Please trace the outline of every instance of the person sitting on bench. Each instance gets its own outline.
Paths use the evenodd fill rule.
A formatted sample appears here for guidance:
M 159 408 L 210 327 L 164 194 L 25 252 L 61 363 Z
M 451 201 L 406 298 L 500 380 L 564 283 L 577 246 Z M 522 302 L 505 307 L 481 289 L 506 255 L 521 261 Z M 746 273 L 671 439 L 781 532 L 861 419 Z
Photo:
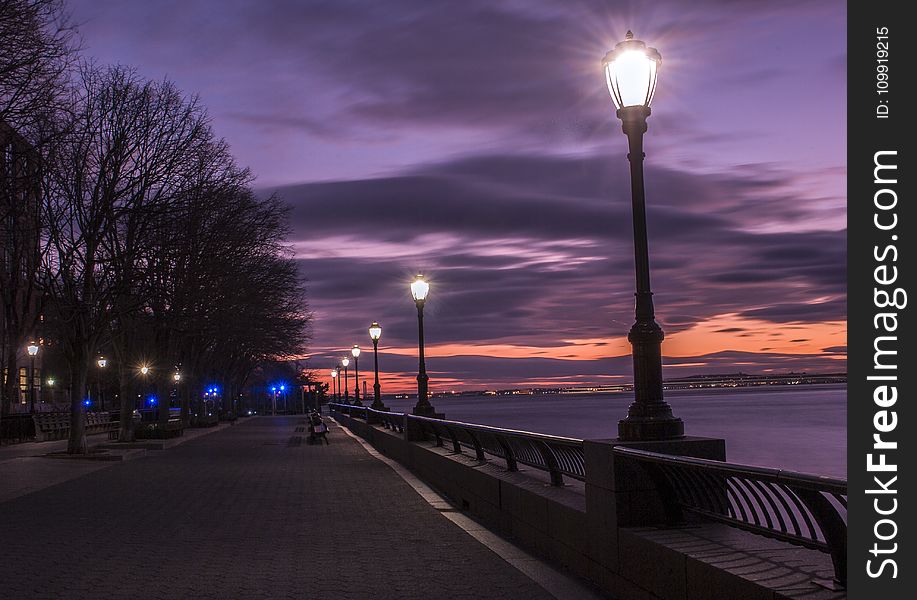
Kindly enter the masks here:
M 309 431 L 310 433 L 309 442 L 313 444 L 322 440 L 327 444 L 331 444 L 327 437 L 328 428 L 318 413 L 313 412 L 309 418 Z

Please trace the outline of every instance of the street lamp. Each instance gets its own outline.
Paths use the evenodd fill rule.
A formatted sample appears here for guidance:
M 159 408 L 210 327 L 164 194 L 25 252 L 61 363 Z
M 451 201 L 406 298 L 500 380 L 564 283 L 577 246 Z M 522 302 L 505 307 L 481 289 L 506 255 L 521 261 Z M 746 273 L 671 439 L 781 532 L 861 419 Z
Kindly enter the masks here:
M 338 373 L 337 369 L 332 369 L 330 373 L 332 378 L 332 393 L 336 402 L 338 402 L 338 396 L 337 383 Z
M 173 376 L 173 379 L 177 385 L 179 383 L 182 377 L 180 372 L 176 372 Z
M 139 369 L 140 374 L 144 377 L 144 389 L 145 387 L 144 394 L 148 393 L 149 389 L 148 380 L 147 376 L 148 376 L 151 370 L 149 366 L 145 365 L 141 365 Z
M 355 343 L 351 350 L 351 353 L 354 358 L 355 386 L 354 405 L 362 406 L 360 399 L 359 381 L 358 358 L 362 350 Z
M 382 332 L 382 328 L 377 322 L 373 322 L 368 330 L 373 344 L 374 360 L 374 382 L 373 386 L 374 392 L 374 399 L 371 408 L 378 410 L 388 410 L 381 400 L 381 388 L 379 380 L 378 353 L 378 343 L 381 337 Z
M 658 67 L 661 63 L 661 56 L 657 50 L 634 38 L 632 32 L 628 31 L 624 40 L 605 56 L 602 62 L 607 85 L 629 144 L 628 159 L 630 163 L 635 257 L 636 290 L 635 299 L 635 322 L 627 336 L 632 346 L 635 400 L 629 407 L 627 417 L 619 422 L 618 435 L 620 439 L 630 441 L 681 438 L 684 434 L 683 422 L 674 416 L 670 407 L 663 399 L 661 344 L 665 334 L 656 322 L 650 284 L 643 169 L 643 136 L 647 129 L 646 119 L 651 113 L 650 105 L 655 92 Z
M 416 304 L 418 317 L 418 345 L 419 367 L 417 378 L 418 390 L 418 399 L 412 413 L 419 415 L 430 416 L 434 415 L 434 408 L 428 400 L 428 378 L 425 368 L 423 322 L 423 307 L 429 291 L 429 283 L 425 281 L 422 274 L 418 274 L 410 286 L 412 296 Z
M 34 341 L 31 341 L 27 347 L 27 351 L 30 357 L 29 391 L 30 403 L 30 413 L 34 415 L 35 409 L 35 387 L 34 383 L 35 375 L 35 360 L 40 348 L 38 344 Z
M 344 403 L 349 405 L 349 393 L 348 389 L 349 385 L 348 374 L 349 359 L 345 357 L 341 361 L 341 365 L 344 370 L 344 391 L 343 389 Z
M 97 388 L 99 403 L 99 410 L 104 412 L 104 401 L 102 389 L 102 385 L 103 371 L 107 365 L 107 359 L 103 358 L 105 357 L 101 355 L 97 361 L 97 364 L 100 370 L 97 381 Z

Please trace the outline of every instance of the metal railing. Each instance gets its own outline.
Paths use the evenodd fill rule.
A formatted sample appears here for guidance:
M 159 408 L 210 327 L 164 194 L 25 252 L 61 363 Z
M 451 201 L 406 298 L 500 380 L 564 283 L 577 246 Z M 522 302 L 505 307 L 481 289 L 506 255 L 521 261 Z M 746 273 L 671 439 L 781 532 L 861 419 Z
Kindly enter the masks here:
M 406 421 L 414 426 L 418 432 L 432 437 L 437 446 L 444 446 L 447 441 L 455 453 L 462 453 L 466 450 L 472 450 L 477 460 L 485 461 L 489 455 L 503 459 L 508 471 L 518 471 L 518 465 L 523 464 L 549 473 L 552 485 L 564 486 L 564 476 L 585 481 L 585 459 L 582 440 L 536 433 L 431 418 L 408 414 L 405 421 L 405 414 L 382 411 L 349 405 L 331 404 L 332 408 L 352 417 L 366 419 L 370 414 L 385 427 L 401 433 L 404 429 Z
M 616 456 L 634 461 L 645 470 L 660 494 L 669 524 L 682 523 L 687 512 L 756 534 L 827 553 L 831 556 L 837 581 L 846 586 L 847 562 L 847 481 L 839 479 L 704 459 L 656 453 L 617 445 L 613 451 Z M 386 428 L 402 432 L 406 426 L 434 439 L 437 446 L 449 444 L 456 453 L 472 450 L 476 459 L 484 461 L 490 455 L 504 459 L 508 471 L 517 471 L 520 463 L 550 473 L 552 485 L 563 485 L 564 476 L 584 481 L 586 477 L 583 440 L 391 412 L 334 404 L 334 410 L 365 420 L 370 415 Z
M 847 563 L 847 484 L 845 480 L 773 469 L 663 454 L 619 446 L 614 449 L 615 455 L 636 461 L 646 470 L 660 494 L 670 523 L 683 522 L 685 511 L 753 533 L 830 554 L 837 582 L 846 585 Z
M 408 421 L 416 425 L 420 430 L 433 436 L 437 446 L 443 446 L 446 439 L 450 442 L 455 453 L 462 453 L 464 448 L 474 450 L 477 460 L 486 460 L 486 453 L 504 459 L 508 471 L 517 471 L 520 463 L 549 473 L 552 485 L 564 486 L 564 476 L 585 481 L 585 458 L 582 440 L 549 435 L 432 418 L 408 414 Z

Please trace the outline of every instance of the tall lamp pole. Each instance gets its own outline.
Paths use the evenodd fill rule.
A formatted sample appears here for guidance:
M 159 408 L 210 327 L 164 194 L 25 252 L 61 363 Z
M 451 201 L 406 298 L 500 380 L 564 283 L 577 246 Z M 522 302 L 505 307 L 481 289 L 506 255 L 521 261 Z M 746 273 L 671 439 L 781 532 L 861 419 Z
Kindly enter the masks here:
M 355 384 L 354 405 L 358 406 L 362 406 L 360 399 L 360 388 L 358 364 L 358 358 L 362 351 L 356 343 L 351 349 L 351 353 L 354 359 Z
M 341 360 L 341 364 L 344 370 L 344 381 L 343 398 L 345 404 L 349 404 L 349 386 L 348 373 L 349 359 L 345 357 Z
M 628 140 L 631 181 L 636 281 L 635 322 L 627 336 L 632 346 L 635 399 L 629 408 L 627 417 L 618 423 L 618 437 L 627 441 L 655 440 L 679 438 L 684 435 L 683 422 L 674 416 L 670 407 L 663 397 L 661 349 L 664 333 L 655 319 L 650 281 L 643 170 L 643 136 L 647 129 L 646 119 L 651 113 L 650 106 L 655 91 L 658 66 L 661 62 L 661 56 L 657 50 L 634 38 L 632 32 L 628 31 L 625 39 L 604 57 L 603 62 L 607 85 Z
M 27 351 L 30 357 L 29 389 L 30 413 L 34 415 L 35 409 L 35 387 L 34 383 L 35 377 L 35 358 L 39 352 L 40 346 L 35 341 L 31 341 L 27 347 Z
M 101 355 L 97 361 L 97 364 L 100 370 L 99 371 L 97 382 L 97 387 L 99 403 L 99 410 L 104 412 L 104 401 L 102 389 L 102 382 L 104 370 L 107 365 L 107 360 Z
M 412 412 L 417 415 L 431 416 L 435 413 L 434 408 L 429 401 L 428 386 L 429 379 L 425 369 L 424 342 L 423 315 L 423 309 L 429 290 L 429 283 L 425 281 L 422 274 L 418 274 L 410 286 L 412 295 L 417 308 L 418 320 L 418 347 L 419 365 L 417 378 L 418 390 L 418 400 Z
M 381 388 L 379 380 L 378 349 L 378 343 L 381 337 L 382 332 L 382 328 L 377 322 L 373 322 L 368 330 L 373 344 L 374 364 L 374 382 L 373 386 L 374 394 L 374 399 L 371 408 L 378 410 L 388 410 L 381 400 Z
M 338 395 L 337 384 L 338 372 L 336 368 L 332 369 L 330 373 L 332 378 L 332 394 L 335 402 L 338 402 Z

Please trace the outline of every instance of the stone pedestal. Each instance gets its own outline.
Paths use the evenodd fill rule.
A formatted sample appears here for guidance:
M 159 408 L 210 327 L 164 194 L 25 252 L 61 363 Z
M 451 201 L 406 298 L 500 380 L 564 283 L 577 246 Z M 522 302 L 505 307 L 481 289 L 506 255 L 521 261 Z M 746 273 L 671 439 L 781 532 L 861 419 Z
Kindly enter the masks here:
M 716 460 L 725 460 L 725 440 L 715 438 L 685 437 L 673 440 L 642 442 L 627 442 L 616 439 L 584 441 L 586 484 L 586 504 L 587 528 L 592 556 L 603 557 L 605 570 L 617 571 L 619 550 L 618 529 L 624 527 L 656 526 L 666 522 L 664 507 L 654 484 L 640 466 L 631 459 L 615 456 L 612 451 L 617 445 L 654 452 Z

